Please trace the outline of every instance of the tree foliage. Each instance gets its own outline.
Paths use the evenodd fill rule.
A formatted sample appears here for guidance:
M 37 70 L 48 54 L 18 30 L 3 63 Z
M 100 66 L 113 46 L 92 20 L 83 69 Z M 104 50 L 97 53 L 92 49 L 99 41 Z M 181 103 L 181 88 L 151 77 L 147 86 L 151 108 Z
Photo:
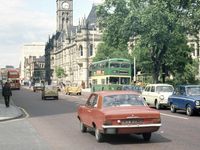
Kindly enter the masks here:
M 56 75 L 58 78 L 62 78 L 65 74 L 64 69 L 60 67 L 56 67 L 55 70 Z
M 154 82 L 157 83 L 161 74 L 167 74 L 169 71 L 175 77 L 187 72 L 187 66 L 192 66 L 194 63 L 190 55 L 192 49 L 187 44 L 188 35 L 195 35 L 199 32 L 200 26 L 199 22 L 200 13 L 199 0 L 190 0 L 186 1 L 182 0 L 128 0 L 106 0 L 98 9 L 97 14 L 100 19 L 100 24 L 104 27 L 103 41 L 104 43 L 99 46 L 97 55 L 95 59 L 99 59 L 107 56 L 112 57 L 116 55 L 121 56 L 128 57 L 127 43 L 128 43 L 131 37 L 140 37 L 134 48 L 133 53 L 139 63 L 140 70 L 150 71 L 152 74 Z M 190 69 L 193 74 L 195 72 Z

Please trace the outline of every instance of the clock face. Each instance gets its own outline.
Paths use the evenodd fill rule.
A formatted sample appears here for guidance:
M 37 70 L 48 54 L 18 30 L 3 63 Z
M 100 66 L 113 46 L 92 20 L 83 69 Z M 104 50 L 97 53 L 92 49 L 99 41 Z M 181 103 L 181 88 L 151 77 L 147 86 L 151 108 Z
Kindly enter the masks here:
M 62 5 L 62 8 L 65 9 L 69 9 L 69 4 L 66 2 L 65 1 Z

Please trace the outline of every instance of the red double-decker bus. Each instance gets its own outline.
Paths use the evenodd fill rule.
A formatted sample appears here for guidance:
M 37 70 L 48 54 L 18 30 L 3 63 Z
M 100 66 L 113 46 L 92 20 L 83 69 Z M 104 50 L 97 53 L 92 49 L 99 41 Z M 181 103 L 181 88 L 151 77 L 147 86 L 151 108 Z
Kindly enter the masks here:
M 19 91 L 20 87 L 20 75 L 18 70 L 16 69 L 8 69 L 7 72 L 7 79 L 10 83 L 11 87 L 11 89 L 18 89 Z

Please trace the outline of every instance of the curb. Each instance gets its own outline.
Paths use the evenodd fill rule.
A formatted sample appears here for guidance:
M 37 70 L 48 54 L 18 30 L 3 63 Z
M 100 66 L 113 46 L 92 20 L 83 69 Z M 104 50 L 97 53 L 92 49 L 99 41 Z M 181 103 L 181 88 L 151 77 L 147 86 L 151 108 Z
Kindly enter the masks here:
M 10 108 L 12 109 L 13 112 L 14 110 L 14 114 L 12 111 L 11 113 L 11 110 L 7 110 L 5 109 L 10 109 L 8 108 L 6 108 L 1 112 L 5 113 L 1 116 L 0 117 L 0 122 L 6 121 L 19 118 L 23 116 L 23 114 L 22 110 L 18 107 L 11 105 L 10 104 Z

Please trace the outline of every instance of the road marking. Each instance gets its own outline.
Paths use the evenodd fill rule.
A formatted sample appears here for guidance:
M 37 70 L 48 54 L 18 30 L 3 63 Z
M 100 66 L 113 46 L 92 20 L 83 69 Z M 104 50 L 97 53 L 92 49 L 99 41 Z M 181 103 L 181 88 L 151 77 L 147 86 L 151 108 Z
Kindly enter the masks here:
M 188 120 L 189 118 L 177 116 L 176 115 L 172 115 L 161 113 L 160 112 L 161 115 L 169 117 L 181 119 Z

